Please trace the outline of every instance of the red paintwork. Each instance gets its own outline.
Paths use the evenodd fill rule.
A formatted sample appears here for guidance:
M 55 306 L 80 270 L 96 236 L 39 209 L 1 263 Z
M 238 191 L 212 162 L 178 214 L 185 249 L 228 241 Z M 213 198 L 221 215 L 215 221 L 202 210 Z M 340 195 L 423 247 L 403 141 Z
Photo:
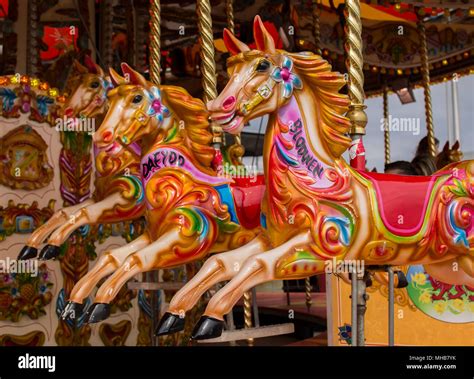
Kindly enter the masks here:
M 427 176 L 411 176 L 377 173 L 362 171 L 358 171 L 362 176 L 371 181 L 375 188 L 377 201 L 381 217 L 387 229 L 392 233 L 399 236 L 411 236 L 416 234 L 420 229 L 423 223 L 428 204 L 429 198 L 435 182 L 439 175 Z
M 260 215 L 261 205 L 265 189 L 265 181 L 263 175 L 257 175 L 256 178 L 244 177 L 246 178 L 233 178 L 234 182 L 231 185 L 231 189 L 236 207 L 237 216 L 242 226 L 248 229 L 257 228 L 260 224 Z

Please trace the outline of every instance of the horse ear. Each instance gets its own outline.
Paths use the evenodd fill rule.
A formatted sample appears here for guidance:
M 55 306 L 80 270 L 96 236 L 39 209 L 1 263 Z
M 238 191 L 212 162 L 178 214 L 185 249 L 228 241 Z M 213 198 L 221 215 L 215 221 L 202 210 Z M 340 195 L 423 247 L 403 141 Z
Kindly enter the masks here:
M 131 68 L 128 64 L 123 62 L 121 65 L 122 71 L 127 79 L 127 75 L 131 84 L 140 85 L 147 87 L 147 82 L 145 78 L 139 73 Z
M 84 66 L 77 60 L 74 60 L 73 62 L 73 66 L 80 74 L 84 74 L 89 73 L 89 70 Z
M 127 83 L 127 81 L 121 76 L 111 67 L 109 69 L 110 77 L 114 86 L 122 85 Z
M 253 29 L 254 33 L 254 37 L 257 47 L 257 49 L 261 51 L 268 52 L 272 54 L 276 53 L 275 43 L 272 37 L 265 27 L 261 18 L 257 15 L 254 20 L 254 27 Z
M 225 27 L 223 35 L 224 43 L 227 49 L 231 55 L 236 55 L 240 53 L 241 52 L 250 51 L 250 49 L 246 44 L 242 42 L 238 39 L 226 28 Z
M 84 60 L 85 66 L 91 74 L 98 74 L 98 71 L 96 65 L 93 61 L 91 57 L 89 55 L 85 55 Z
M 453 144 L 452 149 L 453 150 L 457 150 L 461 147 L 460 146 L 459 140 L 455 140 L 457 141 Z
M 443 152 L 448 152 L 449 150 L 449 141 L 447 141 L 443 147 L 443 151 L 442 149 Z

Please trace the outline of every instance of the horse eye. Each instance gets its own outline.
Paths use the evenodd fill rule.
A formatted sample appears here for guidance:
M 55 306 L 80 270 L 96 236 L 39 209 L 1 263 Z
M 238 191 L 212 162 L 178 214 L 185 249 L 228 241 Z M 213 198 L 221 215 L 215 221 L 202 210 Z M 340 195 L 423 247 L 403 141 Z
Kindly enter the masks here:
M 141 102 L 143 98 L 143 96 L 141 95 L 137 95 L 133 98 L 132 103 L 137 104 Z
M 265 72 L 270 68 L 271 64 L 268 60 L 264 59 L 260 61 L 257 66 L 256 69 L 257 72 Z
M 96 81 L 95 81 L 90 84 L 90 88 L 95 89 L 99 87 L 100 85 L 100 83 Z

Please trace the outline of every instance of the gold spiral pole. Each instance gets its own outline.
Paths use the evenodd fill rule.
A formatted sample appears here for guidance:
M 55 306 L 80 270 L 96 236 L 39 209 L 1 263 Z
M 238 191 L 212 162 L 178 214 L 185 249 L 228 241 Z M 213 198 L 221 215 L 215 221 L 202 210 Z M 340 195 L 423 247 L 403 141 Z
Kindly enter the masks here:
M 201 53 L 200 51 L 202 65 L 201 68 L 204 94 L 203 98 L 206 103 L 216 98 L 217 94 L 216 67 L 214 58 L 215 54 L 213 37 L 213 33 L 211 13 L 211 6 L 209 0 L 197 0 L 197 7 L 198 25 L 201 41 Z M 217 125 L 212 125 L 213 140 L 214 144 L 219 146 L 222 141 L 222 128 Z
M 310 281 L 310 277 L 306 277 L 308 278 L 305 278 L 305 300 L 308 311 L 309 311 L 312 305 L 312 286 Z
M 227 24 L 227 28 L 233 33 L 231 34 L 235 34 L 234 14 L 233 9 L 233 0 L 226 0 L 226 8 Z
M 319 0 L 313 0 L 312 5 L 312 9 L 313 27 L 312 32 L 314 40 L 315 46 L 315 52 L 320 55 L 321 55 L 321 51 L 320 30 L 320 13 Z
M 252 292 L 248 291 L 244 293 L 244 318 L 245 328 L 252 328 L 252 304 L 251 293 Z M 249 346 L 252 346 L 254 342 L 254 338 L 249 338 L 248 337 L 247 342 Z
M 429 147 L 429 151 L 432 157 L 436 157 L 436 146 L 434 133 L 433 120 L 431 101 L 430 76 L 429 69 L 428 55 L 426 35 L 426 29 L 424 24 L 422 21 L 418 21 L 418 29 L 420 40 L 421 69 L 422 77 L 422 81 L 424 90 L 425 106 L 425 110 L 427 133 L 428 143 Z
M 364 89 L 363 59 L 362 26 L 359 0 L 345 0 L 346 24 L 346 39 L 345 48 L 347 56 L 346 65 L 349 73 L 348 90 L 351 103 L 348 115 L 351 121 L 351 126 L 350 135 L 364 135 L 367 122 L 367 116 L 364 110 L 365 109 L 364 100 L 365 98 Z
M 150 27 L 150 81 L 158 85 L 161 83 L 161 15 L 161 9 L 160 0 L 150 0 L 150 19 L 149 23 Z
M 383 106 L 384 128 L 384 149 L 385 165 L 389 164 L 391 160 L 390 155 L 390 135 L 388 119 L 389 119 L 388 96 L 388 87 L 384 85 L 383 92 Z

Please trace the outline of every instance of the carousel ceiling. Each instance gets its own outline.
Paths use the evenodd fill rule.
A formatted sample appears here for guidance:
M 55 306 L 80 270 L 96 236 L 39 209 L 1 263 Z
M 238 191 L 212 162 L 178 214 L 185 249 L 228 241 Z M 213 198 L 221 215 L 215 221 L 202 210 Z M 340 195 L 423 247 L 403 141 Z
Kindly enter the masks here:
M 361 2 L 361 9 L 363 28 L 365 85 L 367 96 L 378 94 L 386 83 L 398 78 L 407 78 L 415 85 L 421 81 L 420 40 L 417 29 L 417 21 L 422 20 L 426 25 L 429 64 L 432 82 L 444 80 L 454 74 L 462 75 L 471 73 L 474 66 L 474 4 L 468 0 L 454 1 L 405 1 L 367 0 Z M 123 59 L 143 71 L 147 71 L 147 42 L 150 0 L 95 0 L 95 9 L 86 9 L 87 2 L 74 0 L 37 0 L 40 16 L 41 29 L 38 33 L 40 41 L 40 56 L 43 63 L 51 65 L 64 54 L 83 49 L 92 39 L 96 47 L 99 64 L 117 66 Z M 316 50 L 313 28 L 313 0 L 233 0 L 233 12 L 236 32 L 244 42 L 252 42 L 251 24 L 254 16 L 260 14 L 281 41 L 281 46 L 288 50 Z M 194 1 L 161 0 L 161 45 L 163 54 L 178 83 L 185 77 L 199 78 L 199 52 L 197 19 Z M 343 0 L 318 0 L 320 27 L 320 47 L 322 54 L 339 71 L 345 71 Z M 222 31 L 227 24 L 226 0 L 211 0 L 217 62 L 221 75 L 225 75 L 224 65 L 226 52 L 221 39 Z M 2 15 L 7 17 L 8 10 L 16 1 L 1 0 Z M 71 36 L 68 29 L 69 25 L 77 25 L 78 34 Z M 110 35 L 111 41 L 103 41 L 103 35 Z

